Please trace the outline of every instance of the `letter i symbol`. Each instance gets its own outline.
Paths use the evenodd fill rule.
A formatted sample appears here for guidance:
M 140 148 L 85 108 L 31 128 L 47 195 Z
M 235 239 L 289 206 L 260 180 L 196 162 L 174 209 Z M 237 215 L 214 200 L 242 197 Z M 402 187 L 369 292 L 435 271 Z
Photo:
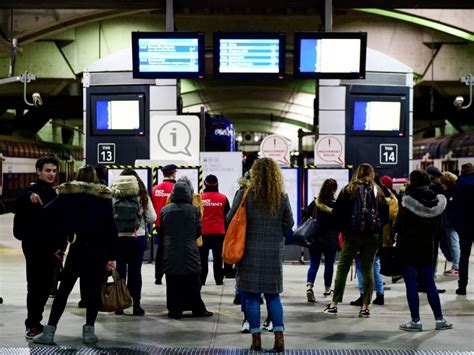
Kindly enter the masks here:
M 173 128 L 172 131 L 174 131 L 170 133 L 172 137 L 172 144 L 175 148 L 177 144 L 176 138 L 177 136 L 176 128 Z

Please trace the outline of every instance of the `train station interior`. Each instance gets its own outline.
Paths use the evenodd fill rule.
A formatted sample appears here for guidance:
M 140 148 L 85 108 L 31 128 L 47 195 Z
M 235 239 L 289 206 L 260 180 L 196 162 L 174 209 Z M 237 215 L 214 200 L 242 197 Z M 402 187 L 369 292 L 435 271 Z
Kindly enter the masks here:
M 204 178 L 218 161 L 229 174 L 219 180 L 231 202 L 245 168 L 241 159 L 259 152 L 262 157 L 270 137 L 274 151 L 280 138 L 285 150 L 280 160 L 296 224 L 301 222 L 303 210 L 316 194 L 324 177 L 333 177 L 344 187 L 359 163 L 370 162 L 378 174 L 391 176 L 397 191 L 407 182 L 410 171 L 434 166 L 441 171 L 460 175 L 463 164 L 474 164 L 474 2 L 470 0 L 301 0 L 297 1 L 201 0 L 140 0 L 64 1 L 0 0 L 0 300 L 0 354 L 247 354 L 251 336 L 241 333 L 242 317 L 240 306 L 233 303 L 236 284 L 233 278 L 225 279 L 223 285 L 206 284 L 200 292 L 213 318 L 173 320 L 166 316 L 166 285 L 154 285 L 153 255 L 157 247 L 150 240 L 143 266 L 143 317 L 133 317 L 128 309 L 124 315 L 100 312 L 96 325 L 99 345 L 85 347 L 80 337 L 86 310 L 78 308 L 79 285 L 75 286 L 57 330 L 57 346 L 41 346 L 25 340 L 23 323 L 26 312 L 25 261 L 20 242 L 13 236 L 14 203 L 23 189 L 37 178 L 34 163 L 39 156 L 54 154 L 61 160 L 55 185 L 71 180 L 84 163 L 106 166 L 109 182 L 125 167 L 140 167 L 149 191 L 162 179 L 158 169 L 172 162 L 190 174 L 198 192 L 202 192 Z M 322 265 L 315 285 L 316 303 L 306 302 L 305 280 L 309 259 L 308 252 L 290 244 L 285 252 L 283 305 L 285 309 L 286 354 L 474 354 L 473 329 L 474 316 L 473 257 L 469 265 L 471 279 L 466 295 L 456 295 L 457 277 L 444 275 L 450 264 L 440 251 L 435 273 L 444 315 L 455 324 L 453 330 L 437 332 L 425 294 L 421 294 L 420 308 L 425 330 L 419 333 L 400 332 L 397 325 L 409 319 L 404 282 L 384 276 L 385 305 L 372 307 L 371 319 L 361 319 L 349 302 L 359 296 L 354 267 L 351 271 L 337 318 L 322 313 L 329 299 L 323 295 Z M 174 34 L 199 42 L 199 72 L 192 73 L 143 74 L 136 62 L 141 50 L 135 41 Z M 278 41 L 277 71 L 270 74 L 240 71 L 224 72 L 217 47 L 238 37 L 246 39 L 264 38 Z M 303 73 L 303 39 L 330 38 L 360 39 L 360 50 L 341 49 L 329 60 L 337 64 L 356 57 L 358 73 L 346 71 L 342 75 Z M 101 126 L 99 103 L 116 101 L 136 102 L 136 127 L 110 128 Z M 189 135 L 181 151 L 168 151 L 160 134 L 164 130 L 161 120 L 186 122 L 176 139 Z M 369 116 L 360 118 L 362 108 L 370 112 L 370 104 L 387 125 L 369 125 Z M 270 350 L 274 334 L 263 331 L 263 348 Z M 51 307 L 52 297 L 45 308 L 45 320 Z

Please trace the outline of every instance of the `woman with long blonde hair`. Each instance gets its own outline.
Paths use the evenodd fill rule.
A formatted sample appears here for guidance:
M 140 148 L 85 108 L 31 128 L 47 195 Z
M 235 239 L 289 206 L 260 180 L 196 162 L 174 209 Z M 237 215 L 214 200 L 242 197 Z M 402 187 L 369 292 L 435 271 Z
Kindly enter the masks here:
M 388 220 L 388 207 L 382 190 L 375 183 L 375 171 L 370 164 L 363 163 L 357 167 L 349 184 L 345 186 L 337 198 L 334 215 L 344 236 L 344 242 L 339 259 L 335 282 L 335 288 L 331 303 L 326 306 L 323 313 L 337 315 L 337 304 L 342 301 L 348 272 L 356 255 L 360 256 L 364 292 L 362 308 L 359 313 L 359 317 L 366 318 L 370 317 L 369 305 L 371 301 L 374 285 L 374 279 L 373 270 L 375 257 L 382 231 L 382 227 Z
M 268 158 L 256 160 L 251 170 L 250 184 L 246 200 L 246 212 L 247 220 L 245 249 L 243 257 L 237 265 L 237 276 L 241 292 L 245 292 L 247 297 L 246 310 L 252 336 L 251 350 L 261 350 L 260 317 L 260 294 L 264 294 L 270 319 L 273 323 L 273 329 L 275 336 L 274 350 L 283 352 L 284 346 L 283 333 L 284 329 L 283 316 L 283 309 L 279 295 L 283 290 L 283 278 L 282 265 L 284 257 L 284 229 L 291 229 L 294 223 L 289 200 L 284 190 L 283 179 L 280 169 L 274 161 Z M 234 199 L 232 207 L 227 216 L 227 221 L 230 222 L 242 201 L 245 189 L 241 189 Z

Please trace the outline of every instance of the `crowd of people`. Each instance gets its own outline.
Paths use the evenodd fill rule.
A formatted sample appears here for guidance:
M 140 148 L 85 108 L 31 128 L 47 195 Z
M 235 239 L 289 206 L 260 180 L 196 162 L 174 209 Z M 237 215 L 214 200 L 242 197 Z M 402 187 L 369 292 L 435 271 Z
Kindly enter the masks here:
M 179 320 L 184 312 L 191 311 L 193 317 L 213 317 L 201 297 L 201 287 L 207 283 L 209 250 L 213 255 L 213 274 L 216 285 L 222 285 L 225 276 L 232 275 L 232 265 L 223 264 L 222 249 L 227 227 L 242 204 L 246 207 L 246 239 L 243 257 L 236 265 L 236 303 L 241 303 L 244 316 L 242 332 L 251 333 L 251 350 L 261 350 L 260 304 L 265 300 L 268 315 L 264 325 L 267 330 L 270 323 L 275 339 L 273 351 L 284 350 L 284 313 L 280 295 L 283 291 L 283 265 L 286 236 L 294 229 L 294 219 L 279 166 L 271 158 L 256 159 L 241 180 L 241 187 L 236 193 L 231 207 L 226 196 L 219 192 L 219 182 L 217 176 L 209 175 L 204 180 L 205 189 L 202 194 L 195 193 L 192 182 L 185 175 L 176 180 L 177 167 L 172 164 L 162 167 L 163 181 L 152 189 L 151 197 L 139 175 L 132 169 L 124 169 L 109 189 L 94 167 L 87 165 L 79 169 L 75 180 L 53 187 L 59 164 L 55 157 L 42 157 L 36 162 L 37 182 L 28 186 L 18 199 L 13 233 L 21 241 L 26 262 L 27 298 L 26 338 L 42 344 L 53 344 L 57 326 L 76 281 L 80 277 L 81 297 L 80 307 L 86 308 L 86 322 L 83 328 L 83 343 L 92 344 L 98 341 L 94 327 L 101 301 L 101 288 L 108 271 L 116 269 L 121 278 L 125 279 L 133 302 L 133 316 L 143 316 L 145 312 L 141 305 L 142 276 L 141 271 L 147 240 L 147 225 L 154 223 L 157 229 L 158 247 L 155 263 L 155 284 L 160 285 L 165 274 L 168 317 Z M 451 329 L 454 325 L 444 318 L 435 279 L 439 246 L 452 265 L 445 275 L 459 277 L 457 295 L 465 295 L 468 279 L 468 263 L 474 235 L 474 167 L 470 164 L 463 165 L 460 177 L 431 166 L 426 171 L 416 170 L 410 173 L 409 182 L 398 191 L 394 191 L 393 180 L 388 176 L 378 177 L 371 164 L 361 164 L 355 170 L 349 183 L 336 195 L 339 186 L 333 178 L 324 181 L 318 195 L 309 204 L 302 218 L 314 218 L 318 223 L 318 228 L 309 247 L 310 263 L 306 280 L 306 297 L 308 302 L 315 302 L 315 280 L 321 261 L 324 256 L 324 281 L 323 296 L 332 298 L 322 312 L 335 317 L 342 301 L 348 272 L 355 259 L 360 297 L 349 304 L 360 307 L 358 315 L 363 318 L 370 318 L 370 303 L 384 305 L 384 282 L 380 274 L 381 260 L 379 253 L 382 247 L 395 245 L 399 256 L 411 319 L 398 327 L 405 331 L 422 331 L 419 309 L 419 291 L 426 292 L 435 320 L 436 330 Z M 45 327 L 41 324 L 43 313 L 58 265 L 62 265 L 65 258 L 60 282 Z M 335 279 L 333 283 L 334 265 L 338 251 L 339 255 Z M 117 315 L 123 314 L 123 310 L 116 310 Z M 372 300 L 374 288 L 377 296 Z

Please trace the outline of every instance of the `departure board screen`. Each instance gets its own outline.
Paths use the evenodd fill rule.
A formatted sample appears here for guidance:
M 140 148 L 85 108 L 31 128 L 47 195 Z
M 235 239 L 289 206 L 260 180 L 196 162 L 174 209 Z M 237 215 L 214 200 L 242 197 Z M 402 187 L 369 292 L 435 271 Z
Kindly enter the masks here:
M 401 102 L 391 101 L 354 101 L 354 110 L 353 131 L 394 131 L 398 132 L 400 130 Z
M 367 33 L 314 32 L 294 33 L 294 76 L 298 78 L 309 79 L 365 79 Z
M 204 35 L 200 33 L 168 32 L 132 32 L 132 39 L 133 73 L 135 78 L 202 78 L 204 75 Z
M 271 78 L 283 79 L 285 72 L 285 33 L 214 33 L 214 75 L 219 78 L 250 79 L 266 78 L 273 79 Z

